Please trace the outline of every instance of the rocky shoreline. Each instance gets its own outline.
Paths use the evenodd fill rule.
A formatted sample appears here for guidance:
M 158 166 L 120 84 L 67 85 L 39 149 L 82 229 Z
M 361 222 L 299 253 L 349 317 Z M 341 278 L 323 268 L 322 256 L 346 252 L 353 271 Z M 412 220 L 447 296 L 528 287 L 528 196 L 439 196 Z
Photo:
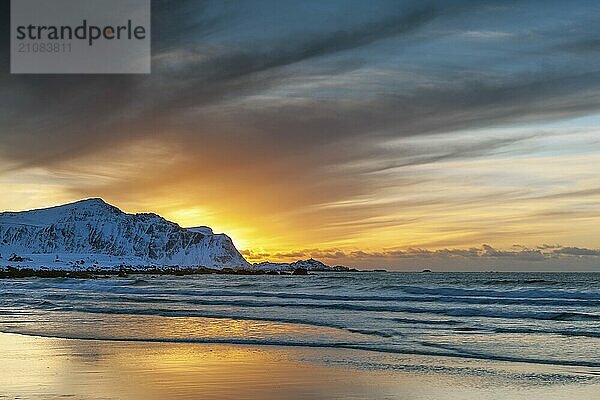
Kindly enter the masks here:
M 308 275 L 313 272 L 344 272 L 346 271 L 309 271 L 304 268 L 299 268 L 289 271 L 250 269 L 234 269 L 230 268 L 216 269 L 203 267 L 191 268 L 179 268 L 175 267 L 163 268 L 135 268 L 123 267 L 116 269 L 87 269 L 75 270 L 53 269 L 40 269 L 24 268 L 6 267 L 0 269 L 0 279 L 21 278 L 61 278 L 92 279 L 116 277 L 126 277 L 132 275 L 150 275 L 161 276 L 168 275 L 175 276 L 208 275 L 212 274 L 219 275 Z M 352 269 L 345 272 L 359 272 L 358 270 Z

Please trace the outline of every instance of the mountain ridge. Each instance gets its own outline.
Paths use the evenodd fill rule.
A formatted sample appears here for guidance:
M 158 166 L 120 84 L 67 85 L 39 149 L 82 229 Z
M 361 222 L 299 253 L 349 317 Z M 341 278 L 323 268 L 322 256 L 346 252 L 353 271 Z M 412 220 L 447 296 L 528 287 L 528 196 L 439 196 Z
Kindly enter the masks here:
M 106 268 L 121 265 L 150 266 L 168 266 L 221 268 L 250 268 L 249 264 L 238 251 L 229 237 L 224 234 L 214 234 L 209 227 L 184 228 L 154 213 L 128 214 L 99 198 L 89 198 L 61 205 L 25 211 L 8 211 L 0 213 L 0 265 L 8 265 L 12 255 L 17 255 L 26 266 L 64 267 L 101 265 Z

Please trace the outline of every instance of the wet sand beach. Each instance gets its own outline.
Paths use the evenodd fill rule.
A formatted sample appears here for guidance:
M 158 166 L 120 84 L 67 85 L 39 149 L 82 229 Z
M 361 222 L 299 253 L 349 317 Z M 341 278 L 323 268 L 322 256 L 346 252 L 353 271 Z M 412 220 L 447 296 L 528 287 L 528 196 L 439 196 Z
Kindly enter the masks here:
M 459 361 L 446 358 L 399 355 L 382 356 L 374 352 L 338 349 L 292 348 L 211 344 L 131 342 L 46 338 L 16 334 L 0 334 L 0 398 L 15 399 L 220 399 L 500 399 L 593 399 L 600 391 L 600 378 L 586 368 L 549 366 L 470 360 Z M 371 360 L 377 360 L 377 365 L 369 366 Z M 361 363 L 352 364 L 347 360 L 357 360 Z

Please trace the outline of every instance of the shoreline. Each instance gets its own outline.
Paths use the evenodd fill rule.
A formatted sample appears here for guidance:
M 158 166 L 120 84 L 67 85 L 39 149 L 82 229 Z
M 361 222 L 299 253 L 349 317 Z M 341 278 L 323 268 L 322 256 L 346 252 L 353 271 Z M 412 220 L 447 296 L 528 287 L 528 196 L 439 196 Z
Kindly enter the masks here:
M 202 275 L 272 275 L 276 276 L 281 275 L 307 275 L 317 272 L 330 272 L 334 273 L 347 272 L 369 272 L 356 270 L 342 271 L 328 270 L 318 271 L 314 270 L 298 269 L 291 271 L 268 270 L 252 269 L 238 269 L 230 268 L 216 269 L 203 267 L 185 268 L 174 267 L 160 268 L 153 267 L 149 268 L 139 268 L 123 267 L 116 269 L 94 269 L 78 270 L 56 269 L 42 269 L 6 267 L 4 269 L 0 268 L 0 279 L 23 278 L 63 278 L 86 279 L 98 279 L 116 277 L 125 277 L 135 275 L 183 276 Z
M 4 331 L 0 330 L 0 335 L 18 335 L 32 338 L 66 340 L 97 342 L 130 343 L 200 345 L 249 346 L 260 348 L 276 347 L 283 349 L 294 349 L 298 348 L 313 351 L 318 350 L 364 352 L 378 354 L 386 356 L 411 357 L 419 357 L 452 360 L 459 362 L 514 364 L 528 365 L 534 367 L 565 368 L 600 368 L 600 362 L 586 362 L 536 359 L 500 356 L 491 358 L 474 354 L 446 354 L 431 352 L 405 350 L 399 351 L 394 351 L 390 349 L 361 347 L 360 345 L 334 344 L 320 344 L 314 343 L 274 341 L 268 342 L 263 340 L 247 339 L 225 339 L 221 340 L 208 338 L 204 339 L 198 338 L 189 339 L 183 338 L 146 338 L 134 337 L 130 338 L 118 337 L 70 336 L 64 336 L 31 332 Z

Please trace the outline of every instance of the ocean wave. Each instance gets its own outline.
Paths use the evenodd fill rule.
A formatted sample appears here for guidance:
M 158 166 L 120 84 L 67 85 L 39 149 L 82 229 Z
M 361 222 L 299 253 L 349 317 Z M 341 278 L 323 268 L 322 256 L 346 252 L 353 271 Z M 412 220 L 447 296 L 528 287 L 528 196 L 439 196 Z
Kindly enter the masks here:
M 431 313 L 440 314 L 457 317 L 483 317 L 490 318 L 513 319 L 526 319 L 537 320 L 560 321 L 600 321 L 600 314 L 591 314 L 579 312 L 564 312 L 542 311 L 538 312 L 522 311 L 510 311 L 481 309 L 450 309 L 446 310 L 435 310 Z
M 497 319 L 520 320 L 574 321 L 600 321 L 600 314 L 575 311 L 535 311 L 527 310 L 523 311 L 485 308 L 437 308 L 394 306 L 354 304 L 324 304 L 282 303 L 230 300 L 190 299 L 187 303 L 191 305 L 235 307 L 241 311 L 245 308 L 270 308 L 314 310 L 353 311 L 384 313 L 398 313 L 428 315 L 440 315 L 457 318 L 469 318 L 473 317 Z M 136 303 L 117 303 L 112 307 L 103 307 L 104 313 L 113 313 L 132 312 L 151 315 L 155 315 L 157 309 L 165 313 L 173 312 L 173 309 L 163 308 L 158 309 L 147 307 L 154 302 L 151 298 L 139 304 L 144 306 L 139 308 L 130 307 Z M 84 312 L 94 308 L 91 304 L 73 304 L 69 301 L 60 302 L 45 300 L 32 300 L 31 305 L 48 310 L 76 310 Z M 195 313 L 194 309 L 177 309 L 177 313 Z M 169 299 L 162 299 L 163 304 L 180 303 Z M 28 300 L 21 300 L 22 303 Z
M 562 284 L 562 282 L 542 279 L 498 279 L 496 280 L 489 280 L 481 282 L 483 285 L 496 286 L 509 285 L 513 286 L 514 285 L 520 286 L 521 285 L 538 285 L 553 286 Z
M 186 304 L 200 306 L 224 306 L 240 308 L 271 308 L 315 310 L 350 311 L 381 313 L 400 313 L 442 315 L 452 317 L 477 317 L 503 319 L 523 319 L 561 321 L 600 321 L 600 314 L 578 311 L 507 310 L 503 308 L 455 307 L 414 307 L 402 305 L 386 304 L 327 303 L 285 302 L 277 302 L 235 299 L 229 300 L 217 299 L 195 298 L 184 300 L 171 298 L 149 297 L 130 299 L 119 297 L 113 308 L 107 308 L 107 313 L 111 310 L 120 310 L 127 309 L 136 304 L 143 305 L 145 310 L 149 304 Z M 67 306 L 67 310 L 78 305 L 71 298 L 62 300 L 52 300 L 41 298 L 35 299 L 19 299 L 19 303 L 49 310 Z M 87 299 L 79 304 L 80 308 L 85 306 L 87 302 L 101 300 L 99 299 Z M 106 300 L 106 296 L 101 298 Z
M 544 329 L 522 328 L 507 328 L 501 327 L 499 328 L 494 328 L 492 332 L 497 333 L 525 334 L 548 334 L 565 336 L 570 337 L 581 337 L 596 338 L 600 338 L 600 331 L 585 331 L 573 329 Z
M 135 280 L 127 284 L 129 286 L 146 286 L 150 285 L 150 282 L 147 280 L 140 278 L 136 278 Z
M 456 325 L 464 323 L 463 321 L 453 320 L 427 320 L 407 318 L 392 318 L 388 320 L 400 323 L 414 325 Z
M 346 304 L 352 303 L 375 302 L 392 307 L 396 304 L 404 302 L 417 303 L 450 303 L 480 305 L 515 305 L 538 306 L 583 307 L 600 307 L 600 300 L 555 298 L 520 298 L 514 297 L 502 298 L 496 297 L 424 295 L 419 296 L 413 295 L 384 296 L 380 295 L 347 295 L 333 294 L 266 292 L 262 291 L 245 292 L 225 290 L 184 290 L 148 289 L 143 287 L 147 285 L 144 280 L 137 280 L 125 287 L 118 287 L 100 291 L 72 290 L 68 292 L 73 300 L 82 300 L 100 297 L 104 300 L 121 301 L 135 301 L 143 303 L 154 302 L 160 303 L 177 302 L 192 302 L 196 299 L 237 297 L 244 302 L 245 298 L 268 299 L 297 300 L 342 302 Z M 36 294 L 43 297 L 46 293 L 36 290 Z M 307 305 L 316 304 L 311 302 L 303 302 Z
M 61 308 L 57 305 L 53 305 L 53 311 L 62 312 L 69 312 L 112 315 L 125 315 L 171 317 L 208 318 L 215 319 L 271 322 L 278 323 L 297 324 L 319 328 L 332 328 L 353 333 L 358 333 L 373 336 L 387 338 L 395 336 L 399 336 L 399 333 L 391 333 L 388 331 L 380 331 L 373 329 L 354 328 L 345 324 L 317 320 L 304 318 L 284 317 L 272 317 L 257 315 L 244 315 L 229 311 L 225 314 L 207 311 L 187 310 L 143 309 L 132 309 L 96 307 L 65 307 Z M 4 315 L 10 315 L 9 312 Z
M 487 304 L 519 304 L 527 302 L 543 305 L 576 305 L 580 302 L 587 302 L 592 305 L 600 305 L 600 291 L 548 288 L 523 288 L 507 290 L 497 290 L 482 288 L 433 287 L 421 285 L 384 285 L 380 288 L 376 285 L 352 286 L 353 293 L 349 293 L 347 285 L 330 285 L 327 280 L 335 279 L 336 284 L 340 279 L 350 279 L 345 276 L 336 277 L 326 276 L 319 276 L 317 281 L 303 282 L 281 282 L 274 288 L 281 288 L 281 291 L 271 290 L 267 291 L 263 290 L 265 282 L 235 282 L 223 289 L 204 289 L 168 287 L 164 285 L 154 285 L 154 280 L 152 287 L 144 288 L 146 279 L 138 277 L 127 280 L 108 279 L 104 280 L 81 280 L 69 278 L 35 279 L 24 285 L 11 287 L 11 289 L 32 290 L 38 291 L 61 289 L 73 290 L 76 285 L 77 290 L 102 293 L 127 294 L 159 294 L 196 297 L 216 296 L 223 297 L 246 297 L 343 301 L 373 301 L 384 302 L 407 301 L 420 301 L 424 302 L 439 301 L 465 302 Z M 557 282 L 546 279 L 530 279 L 520 278 L 513 279 L 487 280 L 507 284 L 519 283 L 528 284 L 548 282 Z M 307 293 L 299 291 L 289 292 L 290 288 L 306 288 L 311 285 L 312 292 Z M 366 290 L 372 291 L 376 288 L 384 293 L 357 293 Z M 230 290 L 235 287 L 240 290 Z
M 344 342 L 321 342 L 296 340 L 282 340 L 247 338 L 179 338 L 157 337 L 128 337 L 89 335 L 75 335 L 71 334 L 59 335 L 36 332 L 3 330 L 2 332 L 30 336 L 78 340 L 124 342 L 163 343 L 215 344 L 266 346 L 297 347 L 344 349 L 396 354 L 435 356 L 500 361 L 565 366 L 592 367 L 600 367 L 600 362 L 595 361 L 573 360 L 511 356 L 473 352 L 468 352 L 448 346 L 448 347 L 422 341 L 422 345 L 436 348 L 437 352 L 418 349 L 390 347 L 358 343 Z
M 559 299 L 590 300 L 600 300 L 600 292 L 581 291 L 562 289 L 551 290 L 541 289 L 518 289 L 497 291 L 499 290 L 477 289 L 451 288 L 449 287 L 433 288 L 418 286 L 399 286 L 407 294 L 467 297 L 483 297 L 506 298 L 539 299 L 550 299 L 554 298 Z
M 574 366 L 591 367 L 600 367 L 600 361 L 570 360 L 551 358 L 546 358 L 524 357 L 482 352 L 471 349 L 462 348 L 455 346 L 425 341 L 418 341 L 421 345 L 445 351 L 455 352 L 454 356 L 463 358 L 489 360 L 515 362 L 540 364 L 549 365 Z

